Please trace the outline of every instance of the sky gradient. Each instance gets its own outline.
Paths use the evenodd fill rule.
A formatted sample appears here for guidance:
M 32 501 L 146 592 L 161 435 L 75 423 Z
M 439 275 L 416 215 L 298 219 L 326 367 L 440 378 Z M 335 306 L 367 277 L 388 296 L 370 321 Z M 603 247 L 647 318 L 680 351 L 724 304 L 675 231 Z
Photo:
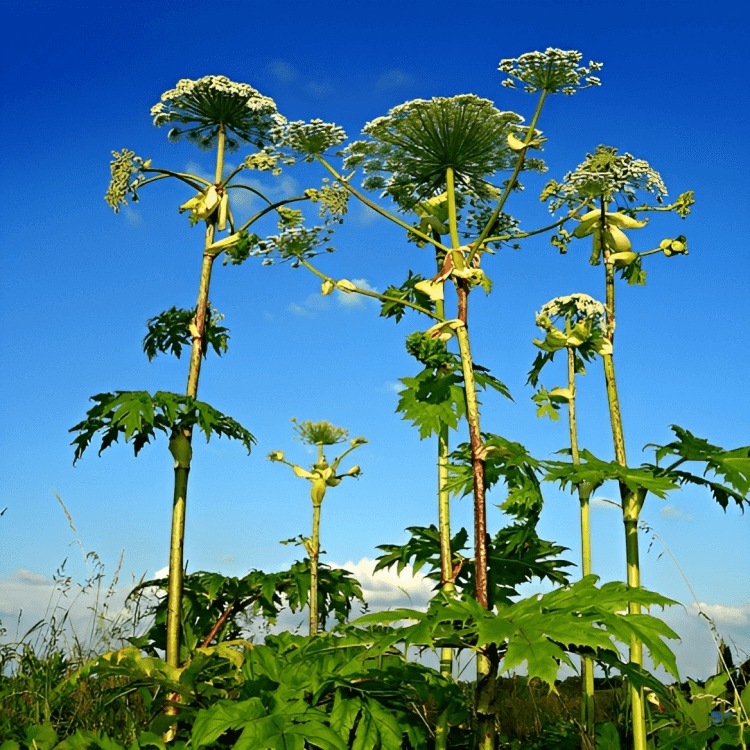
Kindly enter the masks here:
M 630 464 L 653 460 L 641 446 L 671 441 L 673 423 L 728 449 L 750 443 L 748 388 L 747 139 L 747 52 L 738 3 L 700 3 L 622 4 L 537 2 L 533 14 L 512 3 L 411 3 L 380 2 L 377 13 L 342 3 L 287 3 L 282 17 L 269 7 L 227 2 L 219 10 L 188 2 L 168 10 L 141 3 L 88 10 L 31 2 L 6 5 L 10 27 L 2 54 L 2 239 L 0 313 L 4 342 L 0 363 L 0 473 L 0 618 L 13 638 L 20 608 L 28 625 L 43 614 L 59 564 L 78 582 L 90 575 L 75 539 L 99 557 L 111 575 L 124 549 L 120 593 L 134 576 L 152 575 L 167 564 L 173 471 L 166 439 L 158 439 L 135 459 L 130 445 L 115 445 L 98 458 L 93 446 L 74 468 L 69 429 L 83 418 L 93 394 L 115 390 L 184 391 L 188 361 L 159 356 L 150 364 L 141 349 L 146 320 L 171 306 L 194 307 L 203 238 L 176 209 L 191 196 L 183 185 L 156 183 L 116 216 L 104 201 L 112 149 L 128 148 L 159 166 L 209 175 L 213 159 L 187 143 L 173 144 L 152 124 L 148 109 L 180 79 L 224 74 L 273 98 L 286 118 L 337 122 L 355 140 L 364 124 L 406 100 L 474 93 L 529 119 L 537 99 L 500 86 L 499 59 L 552 47 L 580 50 L 587 60 L 603 61 L 602 87 L 551 99 L 541 118 L 548 173 L 524 178 L 525 191 L 512 197 L 507 209 L 529 230 L 549 221 L 538 194 L 548 178 L 560 179 L 602 143 L 647 160 L 662 176 L 672 198 L 691 188 L 697 200 L 691 217 L 656 216 L 646 229 L 631 233 L 637 250 L 654 247 L 664 237 L 688 235 L 689 256 L 646 258 L 647 286 L 618 289 L 617 370 Z M 278 541 L 309 531 L 309 486 L 265 456 L 277 449 L 299 464 L 314 460 L 294 438 L 290 418 L 332 421 L 369 440 L 354 456 L 364 475 L 329 491 L 322 512 L 322 545 L 326 561 L 366 574 L 378 544 L 405 542 L 407 526 L 436 524 L 434 446 L 395 414 L 399 381 L 421 369 L 403 348 L 405 335 L 428 326 L 413 315 L 398 324 L 380 318 L 376 302 L 338 293 L 324 298 L 308 271 L 251 260 L 239 268 L 216 264 L 211 299 L 232 332 L 227 354 L 205 361 L 199 397 L 243 423 L 259 440 L 251 456 L 225 439 L 197 440 L 189 490 L 185 550 L 190 569 L 241 575 L 251 569 L 278 570 L 302 553 Z M 663 616 L 684 638 L 675 648 L 682 675 L 705 678 L 717 663 L 708 630 L 691 593 L 744 660 L 750 650 L 750 516 L 731 506 L 725 514 L 706 492 L 689 488 L 662 501 L 649 495 L 642 516 L 652 531 L 642 533 L 642 585 L 684 603 Z M 588 266 L 588 244 L 581 242 L 562 257 L 544 237 L 526 241 L 521 251 L 503 249 L 483 264 L 494 283 L 492 295 L 472 294 L 472 346 L 475 359 L 509 386 L 515 402 L 483 394 L 483 428 L 523 443 L 538 458 L 548 457 L 567 443 L 567 423 L 536 419 L 526 376 L 536 353 L 534 313 L 552 298 L 577 292 L 603 297 L 603 269 Z M 430 253 L 404 241 L 403 231 L 355 202 L 333 242 L 338 252 L 319 259 L 323 271 L 379 290 L 403 282 L 409 270 L 431 275 Z M 624 535 L 614 487 L 604 486 L 592 508 L 593 568 L 605 581 L 624 578 Z M 605 460 L 613 457 L 601 368 L 596 362 L 579 384 L 580 443 Z M 565 558 L 579 563 L 578 502 L 550 487 L 538 533 L 570 548 Z M 275 196 L 287 196 L 319 184 L 324 171 L 304 165 L 258 181 Z M 374 604 L 406 603 L 391 577 L 366 578 Z M 471 526 L 471 499 L 453 501 L 453 527 Z M 504 523 L 501 492 L 488 498 L 490 531 Z M 565 375 L 560 361 L 544 370 L 545 386 L 561 385 Z M 403 579 L 418 605 L 426 602 L 425 584 Z M 74 534 L 54 493 L 61 497 L 77 530 Z M 235 212 L 249 216 L 249 201 Z

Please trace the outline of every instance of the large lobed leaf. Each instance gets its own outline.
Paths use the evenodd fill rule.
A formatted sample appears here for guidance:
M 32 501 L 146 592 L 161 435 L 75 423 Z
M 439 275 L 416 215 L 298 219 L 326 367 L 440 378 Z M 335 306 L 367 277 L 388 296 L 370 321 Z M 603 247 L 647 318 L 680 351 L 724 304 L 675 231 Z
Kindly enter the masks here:
M 101 434 L 99 455 L 122 435 L 126 443 L 132 440 L 135 455 L 153 438 L 158 430 L 170 435 L 177 431 L 199 427 L 209 441 L 212 434 L 239 440 L 249 453 L 252 445 L 256 441 L 253 435 L 239 423 L 205 403 L 186 395 L 160 391 L 151 396 L 147 391 L 117 391 L 113 393 L 101 393 L 90 398 L 97 404 L 87 412 L 87 418 L 69 430 L 79 435 L 70 443 L 75 446 L 74 463 L 79 460 L 96 435 Z

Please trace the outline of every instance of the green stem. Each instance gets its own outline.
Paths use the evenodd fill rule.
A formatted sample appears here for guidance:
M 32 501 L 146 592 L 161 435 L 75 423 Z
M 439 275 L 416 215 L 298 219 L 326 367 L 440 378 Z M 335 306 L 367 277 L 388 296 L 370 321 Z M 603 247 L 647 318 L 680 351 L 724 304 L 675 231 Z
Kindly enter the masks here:
M 449 596 L 455 596 L 455 580 L 452 563 L 450 511 L 450 497 L 446 488 L 448 480 L 449 428 L 445 423 L 441 423 L 438 438 L 438 515 L 440 534 L 441 588 L 444 593 Z M 441 716 L 436 729 L 436 739 L 435 750 L 443 750 L 447 749 L 448 718 L 446 714 Z M 442 647 L 440 654 L 440 673 L 448 678 L 452 677 L 453 661 L 453 649 L 449 647 Z M 444 319 L 444 300 L 436 300 L 436 313 Z M 438 272 L 441 265 L 438 261 Z
M 317 635 L 319 624 L 318 589 L 318 573 L 320 520 L 321 504 L 313 502 L 313 522 L 310 555 L 311 576 L 310 589 L 310 603 L 309 607 L 310 613 L 309 631 L 311 636 Z
M 166 653 L 166 662 L 173 667 L 179 667 L 181 609 L 183 585 L 183 551 L 186 502 L 189 468 L 175 467 L 174 494 L 172 520 L 168 588 L 167 640 Z
M 184 534 L 189 467 L 175 467 L 175 481 L 172 520 L 169 573 L 166 662 L 177 668 L 180 664 L 180 640 L 183 585 L 183 556 Z M 213 243 L 215 223 L 212 219 L 207 224 L 197 306 L 191 332 L 193 337 L 186 392 L 188 396 L 196 398 L 201 364 L 212 264 L 216 257 L 205 250 Z M 219 132 L 216 168 L 216 182 L 220 183 L 223 170 L 223 160 L 225 136 L 223 126 Z M 185 430 L 185 436 L 191 441 L 192 435 L 190 430 Z
M 460 279 L 456 283 L 459 305 L 459 319 L 465 324 L 456 328 L 464 380 L 471 449 L 474 498 L 475 576 L 475 598 L 482 607 L 488 610 L 487 547 L 485 481 L 485 464 L 482 446 L 479 412 L 468 331 L 466 324 L 468 292 L 466 282 Z M 478 747 L 484 750 L 494 750 L 496 745 L 496 721 L 495 712 L 496 692 L 497 650 L 491 645 L 485 653 L 477 653 L 477 682 L 475 702 L 479 740 Z
M 460 246 L 460 241 L 458 236 L 456 203 L 455 196 L 455 190 L 454 171 L 452 167 L 446 168 L 446 179 L 447 199 L 449 223 L 449 228 L 452 247 L 455 249 Z
M 588 736 L 593 738 L 595 734 L 595 714 L 593 660 L 589 657 L 583 657 L 581 661 L 582 691 L 581 714 L 581 721 Z M 590 521 L 590 501 L 591 488 L 588 483 L 581 483 L 577 486 L 580 505 L 580 516 L 582 555 L 582 573 L 584 577 L 592 573 Z M 575 352 L 573 347 L 567 347 L 568 363 L 568 388 L 570 392 L 570 397 L 568 402 L 571 454 L 573 463 L 577 465 L 580 461 L 577 431 L 575 368 Z
M 564 217 L 549 225 L 537 229 L 524 232 L 520 232 L 510 235 L 499 235 L 485 238 L 484 242 L 488 243 L 493 242 L 499 242 L 511 240 L 522 239 L 541 234 L 546 233 L 561 226 L 573 218 L 577 217 L 580 212 L 589 205 L 589 202 L 585 202 Z M 661 252 L 661 248 L 657 251 Z
M 620 481 L 620 491 L 626 540 L 627 584 L 633 588 L 640 588 L 639 544 L 638 539 L 638 518 L 645 495 L 631 490 Z M 603 358 L 604 370 L 615 456 L 615 460 L 622 466 L 627 465 L 623 427 L 615 375 L 613 354 L 604 354 Z M 631 683 L 629 688 L 632 710 L 633 750 L 646 750 L 647 746 L 644 701 L 643 692 Z M 604 253 L 607 323 L 607 336 L 613 344 L 615 325 L 615 304 L 614 265 L 607 262 L 609 253 L 601 227 L 601 243 Z M 643 650 L 641 641 L 635 636 L 631 636 L 630 649 L 630 662 L 643 666 Z M 641 604 L 629 601 L 628 614 L 641 614 Z M 604 217 L 605 205 L 602 199 L 601 208 Z
M 368 290 L 357 287 L 355 285 L 352 292 L 383 301 L 395 302 L 411 308 L 428 316 L 438 321 L 443 321 L 444 317 L 437 312 L 433 312 L 416 304 L 400 298 L 391 297 Z M 324 281 L 330 281 L 336 285 L 337 280 L 328 276 L 314 267 L 306 258 L 299 256 L 299 262 Z
M 498 204 L 479 237 L 472 244 L 472 249 L 467 260 L 467 264 L 470 265 L 479 249 L 486 240 L 490 233 L 492 227 L 499 216 L 511 192 L 524 163 L 527 149 L 523 149 L 519 154 L 515 167 L 510 179 L 507 182 Z M 536 109 L 524 140 L 524 143 L 528 144 L 533 140 L 535 129 L 541 113 L 546 97 L 547 92 L 543 90 L 538 101 Z
M 405 229 L 409 232 L 433 245 L 438 249 L 448 252 L 448 248 L 415 227 L 410 225 L 384 209 L 361 193 L 355 188 L 344 178 L 320 155 L 315 155 L 318 160 L 340 183 L 346 189 L 366 205 L 381 215 Z

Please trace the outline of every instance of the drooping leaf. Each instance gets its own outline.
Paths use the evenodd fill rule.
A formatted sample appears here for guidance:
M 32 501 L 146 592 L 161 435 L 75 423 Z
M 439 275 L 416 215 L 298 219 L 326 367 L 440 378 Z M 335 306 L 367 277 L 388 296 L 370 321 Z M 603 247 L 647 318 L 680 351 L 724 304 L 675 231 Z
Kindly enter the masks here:
M 425 279 L 422 276 L 409 271 L 408 277 L 400 287 L 392 286 L 388 287 L 383 294 L 393 299 L 382 302 L 380 316 L 385 317 L 394 317 L 397 324 L 408 308 L 397 300 L 404 300 L 410 302 L 430 311 L 434 311 L 435 307 L 434 302 L 428 295 L 416 288 L 417 284 Z
M 575 487 L 587 481 L 594 490 L 606 481 L 613 480 L 621 482 L 633 492 L 640 490 L 651 492 L 661 498 L 666 497 L 666 493 L 679 488 L 675 480 L 652 468 L 647 465 L 637 468 L 622 466 L 615 461 L 609 462 L 602 461 L 585 449 L 580 452 L 580 463 L 557 461 L 542 461 L 545 471 L 544 481 L 558 482 L 562 490 L 569 485 Z
M 71 444 L 75 446 L 74 464 L 81 457 L 96 435 L 101 434 L 100 454 L 122 435 L 126 443 L 132 441 L 135 455 L 156 435 L 156 429 L 170 436 L 175 430 L 193 429 L 196 425 L 203 431 L 207 440 L 214 434 L 239 440 L 249 453 L 255 440 L 252 434 L 236 421 L 203 402 L 186 395 L 159 391 L 152 396 L 147 391 L 117 391 L 113 393 L 100 393 L 90 399 L 96 403 L 87 413 L 87 418 L 69 430 L 78 434 Z
M 653 472 L 669 477 L 681 485 L 692 484 L 709 488 L 714 498 L 725 510 L 730 500 L 734 500 L 743 511 L 744 505 L 750 503 L 750 445 L 728 451 L 705 440 L 676 425 L 670 426 L 678 439 L 663 446 L 650 444 L 644 447 L 655 448 L 657 466 L 648 465 Z M 702 477 L 675 467 L 687 462 L 694 462 L 706 465 Z M 678 459 L 670 467 L 663 468 L 657 464 L 667 456 L 674 456 Z M 706 477 L 710 472 L 725 481 L 717 482 Z
M 195 316 L 195 310 L 189 310 L 173 307 L 147 321 L 148 332 L 143 341 L 143 348 L 150 362 L 159 353 L 171 353 L 180 358 L 183 347 L 188 348 L 192 346 L 192 333 L 190 328 Z M 229 337 L 227 328 L 217 324 L 223 317 L 210 307 L 209 303 L 203 334 L 202 347 L 202 353 L 205 358 L 210 345 L 220 357 L 227 350 Z

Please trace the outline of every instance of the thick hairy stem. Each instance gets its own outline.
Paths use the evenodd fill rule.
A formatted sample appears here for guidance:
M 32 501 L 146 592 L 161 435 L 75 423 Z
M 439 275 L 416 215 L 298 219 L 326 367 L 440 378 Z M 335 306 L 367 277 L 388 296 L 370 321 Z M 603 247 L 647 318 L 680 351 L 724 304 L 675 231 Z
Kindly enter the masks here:
M 310 553 L 310 562 L 311 576 L 309 600 L 309 608 L 310 614 L 309 631 L 311 636 L 316 635 L 319 627 L 318 586 L 319 538 L 321 505 L 318 503 L 313 503 L 313 522 L 312 535 L 309 553 Z
M 452 553 L 450 545 L 451 534 L 450 515 L 450 496 L 446 489 L 448 478 L 449 432 L 447 424 L 441 423 L 438 439 L 438 455 L 437 459 L 438 473 L 438 515 L 440 535 L 441 583 L 441 590 L 451 597 L 455 594 L 454 576 L 452 562 Z M 441 674 L 448 677 L 452 677 L 453 657 L 453 649 L 449 647 L 442 647 L 440 653 L 440 666 Z M 439 720 L 436 730 L 436 750 L 442 750 L 446 747 L 448 727 L 447 722 L 448 716 L 441 716 L 442 726 Z M 444 300 L 436 300 L 436 314 L 445 319 Z M 438 257 L 437 267 L 439 272 L 443 264 Z M 435 239 L 440 240 L 440 236 L 434 232 Z
M 626 540 L 627 584 L 634 588 L 640 588 L 640 575 L 638 529 L 638 519 L 643 499 L 638 493 L 632 491 L 621 481 L 620 489 Z M 616 381 L 613 354 L 603 355 L 604 370 L 616 462 L 623 466 L 627 466 L 624 435 Z M 642 690 L 630 684 L 630 693 L 632 712 L 633 746 L 634 750 L 647 750 L 644 696 Z M 615 297 L 613 264 L 607 262 L 607 252 L 605 248 L 607 329 L 607 336 L 613 342 L 615 326 Z M 632 635 L 630 645 L 630 662 L 643 666 L 643 650 L 641 641 Z M 628 614 L 641 614 L 641 605 L 638 603 L 629 602 Z M 602 247 L 607 248 L 603 240 Z
M 581 662 L 582 689 L 581 720 L 587 735 L 593 738 L 595 733 L 593 660 L 589 657 L 582 657 Z M 592 572 L 591 555 L 591 545 L 589 515 L 589 502 L 591 489 L 588 483 L 582 483 L 577 486 L 580 505 L 580 515 L 582 558 L 582 573 L 584 577 Z M 568 367 L 568 388 L 570 392 L 570 397 L 568 402 L 570 439 L 572 460 L 574 464 L 580 464 L 577 430 L 575 370 L 575 350 L 571 347 L 567 347 Z
M 488 609 L 487 550 L 485 468 L 475 381 L 467 325 L 466 327 L 468 296 L 467 283 L 460 279 L 457 284 L 459 318 L 464 324 L 456 329 L 463 371 L 471 449 L 474 498 L 475 574 L 475 598 L 484 608 Z M 483 750 L 494 750 L 496 745 L 496 721 L 495 714 L 496 692 L 496 676 L 498 661 L 496 648 L 492 645 L 483 653 L 477 655 L 477 684 L 475 700 L 479 741 L 478 746 Z
M 168 592 L 167 635 L 166 661 L 169 665 L 175 667 L 179 667 L 181 605 L 183 582 L 183 569 L 182 565 L 185 517 L 185 507 L 189 472 L 189 468 L 175 467 L 174 496 L 173 503 Z
M 166 662 L 176 667 L 180 664 L 180 638 L 183 588 L 183 549 L 189 467 L 175 467 L 175 482 L 170 551 Z M 211 272 L 214 256 L 204 252 L 196 311 L 191 330 L 193 338 L 186 392 L 188 396 L 195 398 L 197 394 L 203 348 L 203 339 L 207 311 Z M 216 168 L 216 182 L 220 183 L 223 170 L 223 161 L 225 137 L 223 126 L 219 132 Z M 214 241 L 214 222 L 209 220 L 206 231 L 204 248 L 208 248 Z M 191 431 L 185 431 L 185 435 L 189 441 L 192 437 Z

